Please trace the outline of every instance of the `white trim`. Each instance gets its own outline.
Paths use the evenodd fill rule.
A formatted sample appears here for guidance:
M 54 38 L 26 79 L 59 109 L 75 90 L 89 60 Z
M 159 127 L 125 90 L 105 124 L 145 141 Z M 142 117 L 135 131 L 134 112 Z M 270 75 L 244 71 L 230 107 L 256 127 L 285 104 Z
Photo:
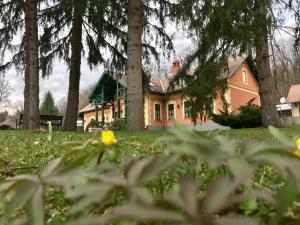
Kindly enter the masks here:
M 248 75 L 248 71 L 247 70 L 243 68 L 242 71 L 242 76 L 243 84 L 249 85 L 247 84 L 249 84 Z
M 237 86 L 232 84 L 229 84 L 229 87 L 239 90 L 249 93 L 259 96 L 260 95 L 256 92 L 243 88 Z

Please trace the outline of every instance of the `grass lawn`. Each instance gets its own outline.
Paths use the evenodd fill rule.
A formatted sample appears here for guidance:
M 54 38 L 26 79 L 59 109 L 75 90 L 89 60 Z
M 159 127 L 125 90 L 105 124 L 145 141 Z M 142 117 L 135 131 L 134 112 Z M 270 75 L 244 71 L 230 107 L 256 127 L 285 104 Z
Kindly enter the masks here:
M 51 159 L 56 158 L 72 149 L 72 145 L 68 142 L 82 142 L 82 143 L 91 138 L 100 138 L 99 134 L 83 133 L 79 132 L 69 133 L 63 133 L 61 132 L 55 133 L 52 141 L 47 141 L 47 133 L 33 133 L 21 131 L 0 131 L 0 170 L 11 167 L 36 165 L 41 166 Z M 160 132 L 145 132 L 139 133 L 117 132 L 116 135 L 122 150 L 129 155 L 149 155 L 156 154 L 165 150 L 167 146 L 158 143 L 159 138 L 171 134 Z M 241 139 L 253 139 L 267 141 L 273 141 L 272 137 L 267 129 L 259 128 L 255 129 L 246 129 L 226 131 L 222 131 L 221 134 L 222 134 Z M 283 128 L 282 131 L 289 135 L 291 137 L 296 136 L 300 136 L 300 127 Z M 84 151 L 92 150 L 93 146 L 88 146 Z
M 56 158 L 69 151 L 76 146 L 83 145 L 87 140 L 94 139 L 100 139 L 100 135 L 92 133 L 83 133 L 79 132 L 69 133 L 58 132 L 53 134 L 53 141 L 47 140 L 47 133 L 33 133 L 22 131 L 0 131 L 0 175 L 5 177 L 22 173 L 37 173 L 37 169 L 6 172 L 8 168 L 32 166 L 42 167 L 50 160 Z M 143 132 L 139 133 L 121 132 L 117 132 L 116 134 L 120 148 L 126 155 L 135 156 L 145 156 L 157 154 L 166 150 L 167 146 L 159 142 L 159 139 L 165 136 L 171 135 L 170 133 L 156 132 Z M 47 218 L 55 216 L 61 221 L 68 217 L 68 213 L 72 202 L 65 198 L 63 194 L 59 189 L 47 186 L 45 190 L 45 210 L 47 214 Z M 221 134 L 240 139 L 253 139 L 270 142 L 275 141 L 267 129 L 257 128 L 259 129 L 248 129 L 225 131 L 218 132 Z M 219 172 L 203 167 L 201 174 L 196 175 L 201 175 L 203 183 L 207 183 L 219 176 Z M 283 128 L 280 130 L 291 137 L 300 136 L 300 127 Z M 272 176 L 266 179 L 264 183 L 268 182 L 273 186 L 278 183 L 271 172 Z M 91 151 L 99 146 L 94 146 L 90 144 L 81 151 Z M 270 210 L 265 210 L 264 207 L 260 207 L 257 214 L 266 211 L 266 215 Z M 184 170 L 179 166 L 176 171 L 184 173 L 189 171 Z M 152 187 L 160 190 L 154 182 Z M 172 179 L 166 180 L 170 183 L 175 182 Z M 0 214 L 3 207 L 0 201 Z M 53 222 L 51 224 L 65 224 Z M 164 179 L 168 178 L 167 175 Z

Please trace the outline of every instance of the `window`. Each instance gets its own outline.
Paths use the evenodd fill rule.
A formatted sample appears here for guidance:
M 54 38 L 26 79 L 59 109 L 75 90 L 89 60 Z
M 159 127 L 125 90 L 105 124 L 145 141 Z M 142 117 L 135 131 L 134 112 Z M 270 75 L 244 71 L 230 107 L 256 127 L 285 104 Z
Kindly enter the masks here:
M 155 104 L 155 120 L 161 120 L 161 108 L 160 104 Z
M 170 120 L 175 119 L 175 113 L 174 104 L 169 104 L 168 107 L 168 119 Z
M 189 101 L 185 101 L 184 104 L 184 117 L 186 118 L 190 118 L 191 116 L 191 102 Z
M 242 73 L 243 78 L 243 82 L 244 84 L 248 84 L 248 77 L 247 70 L 243 70 Z

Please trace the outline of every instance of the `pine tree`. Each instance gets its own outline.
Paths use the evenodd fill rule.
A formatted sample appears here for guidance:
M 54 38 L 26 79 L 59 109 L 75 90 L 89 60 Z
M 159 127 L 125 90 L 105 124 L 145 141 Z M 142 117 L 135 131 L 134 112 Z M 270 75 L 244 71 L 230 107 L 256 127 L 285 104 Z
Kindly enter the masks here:
M 67 107 L 63 129 L 66 130 L 75 130 L 77 117 L 79 93 L 81 55 L 85 52 L 88 52 L 87 59 L 91 66 L 103 63 L 110 70 L 117 73 L 123 73 L 126 67 L 127 39 L 128 7 L 128 0 L 86 0 L 88 1 L 68 0 L 64 1 L 52 0 L 53 5 L 47 7 L 41 11 L 41 23 L 44 24 L 44 31 L 41 40 L 41 54 L 42 52 L 41 67 L 44 75 L 50 74 L 52 69 L 52 62 L 55 57 L 63 58 L 68 64 L 70 68 L 69 80 L 70 79 Z M 150 2 L 145 1 L 143 8 L 143 15 L 147 15 L 146 20 L 142 22 L 144 33 L 153 33 L 146 38 L 141 45 L 143 48 L 143 59 L 148 60 L 153 56 L 158 60 L 158 54 L 155 48 L 151 44 L 157 37 L 161 38 L 161 47 L 170 49 L 172 48 L 171 39 L 165 34 L 163 28 L 149 22 L 152 16 L 160 17 L 159 21 L 164 21 L 161 11 L 165 4 L 155 0 L 154 2 L 160 6 L 155 8 L 151 7 Z M 105 59 L 104 54 L 105 50 L 111 53 L 111 57 Z M 86 40 L 86 45 L 82 44 L 84 39 Z M 129 97 L 129 101 L 134 103 Z M 138 95 L 141 100 L 142 96 Z M 70 59 L 70 51 L 72 55 Z M 131 103 L 127 107 L 130 108 Z M 140 127 L 143 127 L 142 122 Z M 134 124 L 130 122 L 127 124 Z
M 41 115 L 49 115 L 54 116 L 59 114 L 59 111 L 56 105 L 55 104 L 54 99 L 50 91 L 45 94 L 43 101 L 41 105 L 40 110 Z
M 28 116 L 27 118 L 28 122 L 28 129 L 32 131 L 37 131 L 40 127 L 39 100 L 39 59 L 38 48 L 39 50 L 38 43 L 38 20 L 37 16 L 38 6 L 38 2 L 35 0 L 26 0 L 25 3 L 25 47 L 26 57 L 25 62 L 26 66 L 25 73 L 25 83 L 27 86 L 28 95 L 24 95 L 28 100 L 23 102 L 28 103 L 25 108 L 27 108 L 26 112 Z
M 143 16 L 143 9 L 142 0 L 129 0 L 128 9 L 128 52 L 127 50 L 128 58 L 127 72 L 128 88 L 127 92 L 128 104 L 128 129 L 132 131 L 142 131 L 144 128 L 144 106 L 143 101 L 142 74 L 142 32 L 143 26 L 142 22 Z
M 276 126 L 280 126 L 280 122 L 277 111 L 275 106 L 277 101 L 275 91 L 276 91 L 275 80 L 271 72 L 270 56 L 269 51 L 273 36 L 272 35 L 277 28 L 282 29 L 280 21 L 272 11 L 275 6 L 280 8 L 281 12 L 285 10 L 289 11 L 295 15 L 296 21 L 299 21 L 299 13 L 293 8 L 296 3 L 295 1 L 286 2 L 281 0 L 237 0 L 233 1 L 227 0 L 204 0 L 200 2 L 196 0 L 182 0 L 180 15 L 182 19 L 186 22 L 186 26 L 191 32 L 191 37 L 197 41 L 197 50 L 187 60 L 181 71 L 173 81 L 173 86 L 181 78 L 186 79 L 188 86 L 186 94 L 191 97 L 192 101 L 193 120 L 196 121 L 198 116 L 204 113 L 209 114 L 212 109 L 211 105 L 214 97 L 220 90 L 225 93 L 226 85 L 221 80 L 220 74 L 228 69 L 228 57 L 246 53 L 248 54 L 248 61 L 252 67 L 256 67 L 259 84 L 261 98 L 263 125 L 267 126 L 271 125 Z M 196 80 L 190 81 L 185 72 L 195 60 L 198 65 L 195 71 Z M 295 29 L 295 36 L 299 35 L 298 29 Z
M 172 41 L 170 37 L 164 32 L 166 17 L 170 16 L 170 12 L 173 8 L 173 4 L 166 0 L 157 1 L 157 0 L 150 1 L 136 0 L 128 0 L 128 28 L 127 63 L 127 72 L 128 88 L 127 92 L 128 106 L 128 114 L 127 129 L 133 131 L 142 131 L 144 128 L 144 112 L 143 79 L 143 61 L 148 62 L 149 64 L 150 59 L 154 57 L 159 62 L 159 49 L 161 49 L 163 54 L 164 54 L 173 48 Z M 157 19 L 159 25 L 155 25 L 150 22 L 153 18 Z M 151 45 L 151 39 L 155 39 L 155 47 Z
M 35 1 L 31 0 L 22 1 L 8 0 L 8 1 L 0 3 L 0 21 L 3 25 L 0 29 L 0 51 L 3 60 L 5 54 L 9 52 L 13 54 L 11 58 L 7 63 L 0 60 L 0 73 L 4 73 L 13 67 L 19 72 L 25 73 L 24 76 L 25 83 L 24 94 L 24 121 L 23 128 L 33 130 L 38 130 L 39 128 L 39 72 L 38 49 L 38 37 L 37 14 L 38 6 L 42 0 Z M 21 34 L 22 35 L 20 44 L 12 44 L 15 37 Z
M 124 14 L 124 7 L 120 7 L 118 1 L 101 0 L 103 1 L 91 0 L 84 1 L 80 0 L 69 0 L 63 1 L 53 0 L 52 5 L 48 5 L 44 10 L 41 10 L 41 22 L 44 26 L 44 31 L 41 40 L 41 51 L 42 55 L 41 62 L 41 68 L 44 75 L 51 74 L 53 58 L 58 57 L 64 59 L 69 66 L 69 85 L 67 107 L 63 126 L 63 130 L 68 131 L 76 130 L 76 125 L 79 102 L 79 91 L 81 72 L 81 57 L 84 52 L 88 52 L 88 61 L 91 66 L 105 63 L 113 66 L 119 70 L 125 67 L 125 58 L 124 54 L 125 50 L 125 32 L 118 28 L 124 22 L 122 14 Z M 103 57 L 104 49 L 109 51 L 113 54 L 108 60 Z M 83 42 L 84 38 L 87 41 L 85 46 Z

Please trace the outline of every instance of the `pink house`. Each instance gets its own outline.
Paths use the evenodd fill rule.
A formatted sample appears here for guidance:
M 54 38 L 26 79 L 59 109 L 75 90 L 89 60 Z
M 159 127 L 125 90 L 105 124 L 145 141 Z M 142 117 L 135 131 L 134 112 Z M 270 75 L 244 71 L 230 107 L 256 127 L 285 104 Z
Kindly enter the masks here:
M 150 82 L 150 89 L 144 95 L 144 109 L 145 127 L 150 130 L 167 130 L 174 126 L 173 120 L 188 125 L 193 125 L 190 116 L 190 109 L 189 100 L 182 96 L 184 87 L 180 88 L 176 88 L 173 92 L 167 93 L 170 81 L 180 68 L 180 60 L 173 61 L 172 72 L 169 76 L 159 77 L 153 77 Z M 93 119 L 97 119 L 102 122 L 106 123 L 110 123 L 118 118 L 122 118 L 126 119 L 127 112 L 126 107 L 126 82 L 123 77 L 116 77 L 105 72 L 100 79 L 90 99 L 98 99 L 102 96 L 101 100 L 96 103 L 87 106 L 80 111 L 84 118 L 85 126 Z M 226 101 L 229 103 L 229 112 L 238 113 L 239 107 L 244 105 L 253 98 L 255 104 L 260 105 L 260 101 L 258 84 L 251 70 L 246 62 L 246 58 L 239 57 L 229 59 L 229 68 L 228 73 L 224 75 L 224 79 L 227 79 L 229 88 L 225 94 Z M 220 127 L 209 120 L 204 123 L 199 121 L 197 127 L 201 130 L 210 130 Z M 223 101 L 218 95 L 214 101 L 214 113 L 217 114 L 223 109 Z

